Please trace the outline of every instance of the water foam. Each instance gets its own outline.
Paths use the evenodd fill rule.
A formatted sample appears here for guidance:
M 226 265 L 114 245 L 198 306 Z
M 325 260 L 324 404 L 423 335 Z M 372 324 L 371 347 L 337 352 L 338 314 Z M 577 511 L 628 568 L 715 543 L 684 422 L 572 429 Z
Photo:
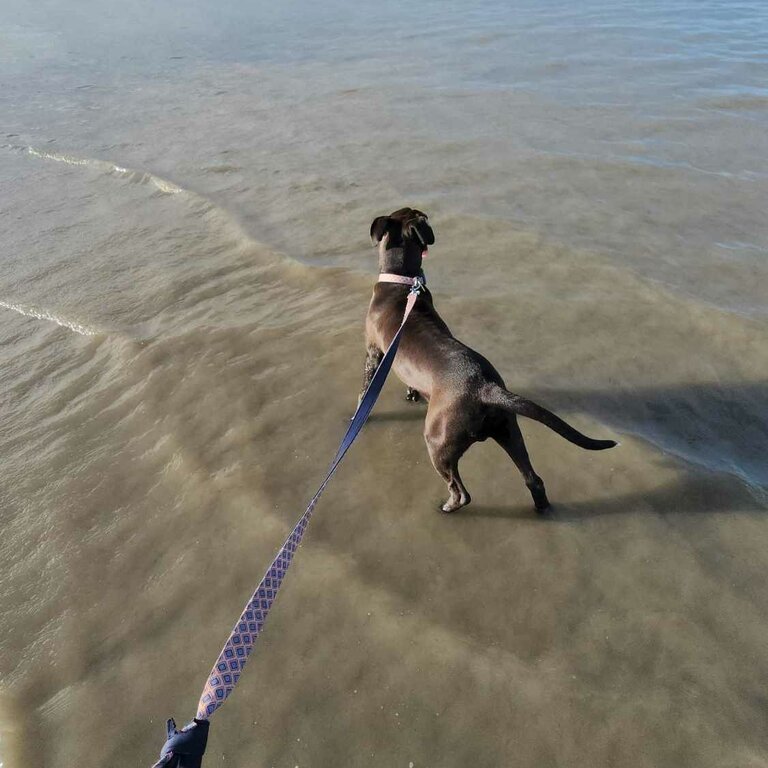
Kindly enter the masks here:
M 83 336 L 94 336 L 103 332 L 93 326 L 85 325 L 75 320 L 63 317 L 42 308 L 30 306 L 25 306 L 10 302 L 0 300 L 0 307 L 14 311 L 24 316 L 52 322 L 60 326 L 68 329 Z
M 84 166 L 93 168 L 109 174 L 113 174 L 134 179 L 140 183 L 149 183 L 156 187 L 159 191 L 165 194 L 178 194 L 188 191 L 168 180 L 148 172 L 127 168 L 107 161 L 90 158 L 79 158 L 71 155 L 40 150 L 29 146 L 24 149 L 28 154 L 39 158 L 63 163 L 74 166 Z
M 206 213 L 211 212 L 218 216 L 220 220 L 240 242 L 250 247 L 268 248 L 250 235 L 232 213 L 201 194 L 148 171 L 132 168 L 101 159 L 79 157 L 69 154 L 46 151 L 29 146 L 6 144 L 4 148 L 23 153 L 36 158 L 63 163 L 68 165 L 91 168 L 107 175 L 145 185 L 152 185 L 161 193 L 167 195 L 178 195 L 203 208 Z M 286 254 L 281 254 L 283 258 L 290 259 Z

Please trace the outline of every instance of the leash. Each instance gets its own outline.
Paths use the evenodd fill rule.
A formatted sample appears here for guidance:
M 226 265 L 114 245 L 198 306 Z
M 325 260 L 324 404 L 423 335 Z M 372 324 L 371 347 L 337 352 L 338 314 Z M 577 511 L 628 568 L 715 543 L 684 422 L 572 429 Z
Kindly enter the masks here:
M 378 398 L 394 360 L 405 323 L 425 285 L 424 276 L 413 278 L 384 274 L 379 276 L 380 282 L 396 282 L 410 286 L 403 318 L 356 410 L 327 473 L 304 513 L 296 524 L 249 600 L 232 630 L 208 677 L 199 700 L 196 717 L 179 732 L 173 719 L 167 720 L 167 739 L 153 768 L 200 768 L 207 743 L 210 718 L 229 696 L 238 682 L 256 641 L 262 630 L 286 573 L 301 542 L 320 496 L 367 420 Z

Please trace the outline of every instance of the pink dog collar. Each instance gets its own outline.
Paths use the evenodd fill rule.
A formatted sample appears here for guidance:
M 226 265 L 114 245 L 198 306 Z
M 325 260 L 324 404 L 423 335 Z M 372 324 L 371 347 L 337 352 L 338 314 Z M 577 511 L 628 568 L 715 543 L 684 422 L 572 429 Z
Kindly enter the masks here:
M 412 287 L 418 286 L 420 290 L 426 287 L 426 277 L 423 270 L 420 275 L 416 277 L 409 277 L 391 273 L 381 273 L 378 277 L 378 282 L 383 282 L 400 284 Z
M 413 286 L 416 280 L 421 278 L 408 277 L 390 273 L 383 273 L 378 276 L 378 282 L 396 283 L 411 286 Z

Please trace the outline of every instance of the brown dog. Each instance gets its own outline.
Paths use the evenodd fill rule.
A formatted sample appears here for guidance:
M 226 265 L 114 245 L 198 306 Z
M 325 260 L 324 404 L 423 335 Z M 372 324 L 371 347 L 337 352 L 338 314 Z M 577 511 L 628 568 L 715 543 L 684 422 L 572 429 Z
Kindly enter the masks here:
M 610 440 L 595 440 L 584 435 L 544 408 L 507 390 L 500 375 L 484 357 L 455 339 L 435 309 L 430 291 L 424 289 L 407 321 L 393 366 L 395 373 L 408 386 L 406 399 L 414 401 L 423 396 L 428 402 L 424 435 L 432 464 L 448 485 L 450 496 L 440 509 L 445 512 L 452 512 L 469 503 L 470 497 L 459 475 L 458 462 L 466 450 L 475 442 L 494 438 L 510 456 L 523 476 L 538 511 L 544 511 L 549 505 L 543 482 L 533 469 L 517 421 L 518 414 L 540 421 L 568 440 L 585 449 L 602 451 L 617 444 Z M 403 208 L 387 216 L 375 218 L 371 226 L 371 238 L 379 250 L 379 271 L 411 278 L 422 275 L 422 257 L 428 245 L 434 244 L 434 235 L 425 214 L 415 209 Z M 395 334 L 402 320 L 409 288 L 406 284 L 379 282 L 375 285 L 366 320 L 366 356 L 363 391 L 367 388 L 387 347 Z

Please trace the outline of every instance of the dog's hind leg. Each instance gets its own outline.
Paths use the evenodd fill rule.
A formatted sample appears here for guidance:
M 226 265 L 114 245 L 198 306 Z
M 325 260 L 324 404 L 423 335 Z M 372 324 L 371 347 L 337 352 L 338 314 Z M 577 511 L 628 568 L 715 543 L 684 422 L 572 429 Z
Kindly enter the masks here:
M 542 512 L 546 511 L 550 505 L 542 479 L 536 473 L 532 467 L 520 428 L 514 415 L 509 415 L 504 424 L 497 429 L 492 436 L 509 455 L 522 475 L 531 494 L 537 511 Z
M 472 442 L 463 435 L 452 435 L 443 429 L 435 429 L 435 423 L 428 418 L 425 433 L 425 438 L 430 458 L 435 469 L 448 484 L 449 498 L 440 506 L 440 510 L 446 513 L 453 512 L 470 503 L 471 499 L 470 495 L 463 483 L 459 474 L 458 465 L 460 459 Z
M 451 450 L 448 446 L 434 446 L 427 441 L 429 453 L 434 467 L 448 485 L 449 493 L 449 498 L 440 506 L 440 510 L 446 513 L 453 512 L 470 503 L 471 498 L 461 479 L 458 468 L 458 462 L 464 451 Z

